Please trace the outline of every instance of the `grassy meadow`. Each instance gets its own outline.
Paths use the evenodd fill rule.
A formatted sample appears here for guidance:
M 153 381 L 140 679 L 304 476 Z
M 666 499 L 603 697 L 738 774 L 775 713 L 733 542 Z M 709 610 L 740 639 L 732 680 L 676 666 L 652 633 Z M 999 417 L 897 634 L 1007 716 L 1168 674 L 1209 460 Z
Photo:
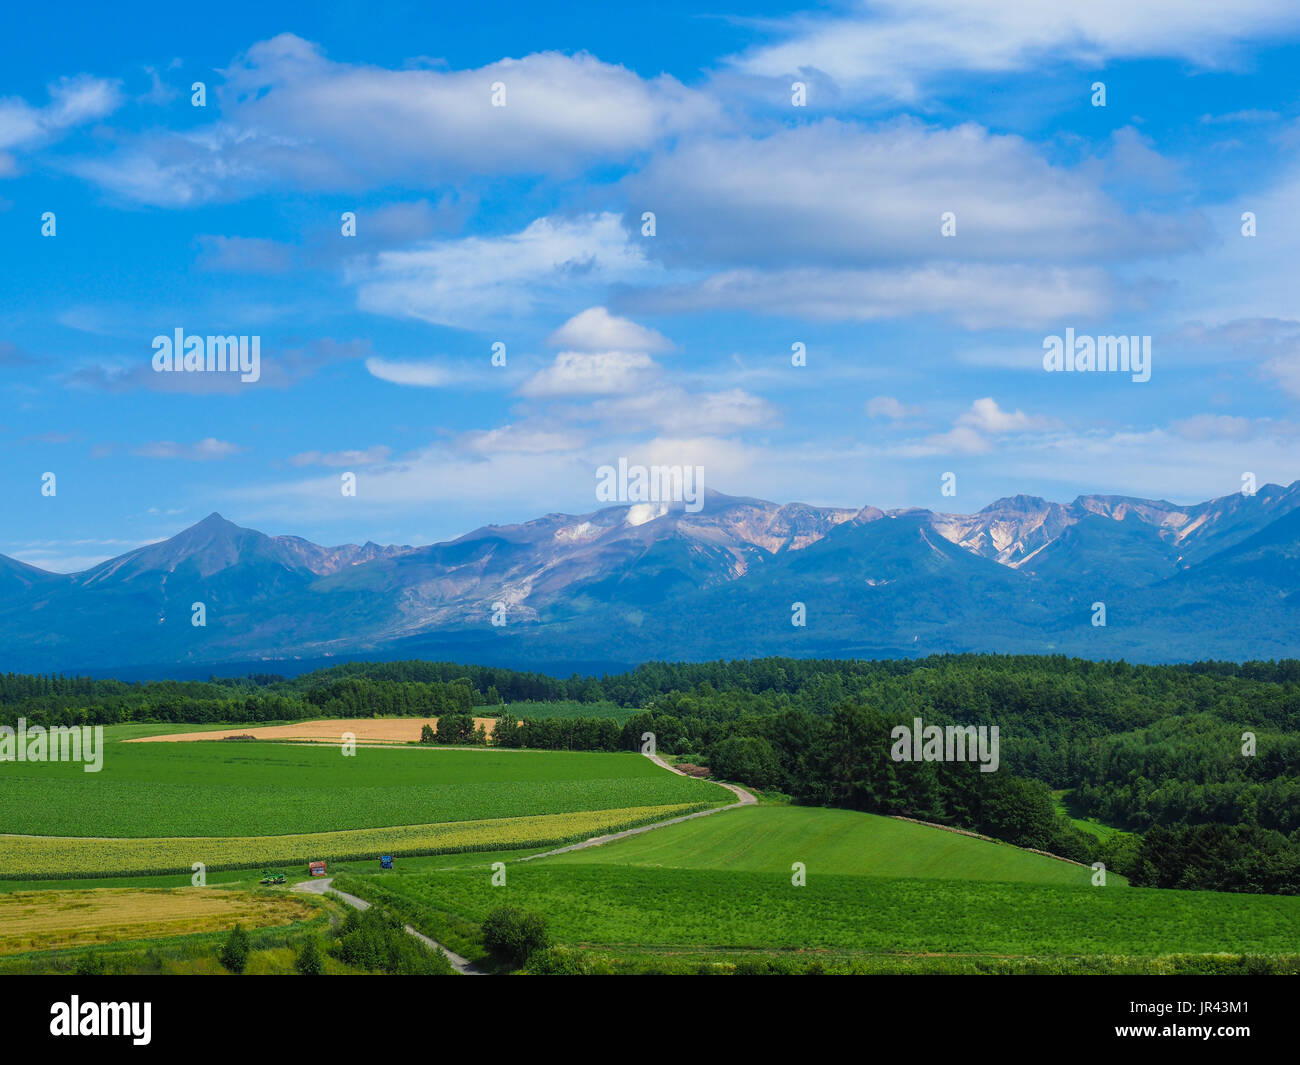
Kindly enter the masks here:
M 753 965 L 830 967 L 826 971 L 909 972 L 1049 971 L 1062 972 L 1220 971 L 1258 954 L 1269 966 L 1300 967 L 1300 898 L 1140 889 L 1109 873 L 1105 887 L 1092 886 L 1092 870 L 1013 847 L 916 824 L 852 811 L 760 805 L 666 827 L 601 846 L 508 865 L 506 885 L 492 886 L 490 864 L 498 855 L 461 855 L 406 864 L 399 873 L 361 869 L 339 878 L 341 887 L 389 905 L 422 930 L 466 955 L 487 960 L 477 925 L 495 908 L 508 904 L 544 915 L 556 943 L 580 950 L 604 971 L 745 971 Z M 806 885 L 793 886 L 791 865 L 800 860 L 806 867 Z
M 261 742 L 231 741 L 138 744 L 107 739 L 103 770 L 90 774 L 74 763 L 14 763 L 4 766 L 5 783 L 0 792 L 0 833 L 68 837 L 234 837 L 287 835 L 628 808 L 728 801 L 729 795 L 715 784 L 671 775 L 636 753 L 583 753 L 523 750 L 358 747 L 354 756 L 344 756 L 337 747 Z
M 29 836 L 0 836 L 0 877 L 31 880 L 97 876 L 105 877 L 185 872 L 197 861 L 215 870 L 262 865 L 288 865 L 303 869 L 310 860 L 358 860 L 384 853 L 399 856 L 559 845 L 694 811 L 700 804 L 677 804 L 477 820 L 325 833 L 232 837 L 167 837 L 105 838 Z
M 1149 956 L 1222 952 L 1272 954 L 1296 952 L 1300 899 L 1117 887 L 1095 888 L 1044 884 L 809 874 L 806 887 L 793 887 L 788 875 L 706 869 L 678 869 L 568 864 L 556 859 L 509 868 L 507 886 L 494 889 L 488 868 L 376 881 L 388 894 L 475 921 L 507 902 L 544 914 L 558 943 L 575 946 L 657 948 L 663 951 L 710 949 L 1017 956 Z
M 1017 848 L 887 817 L 836 809 L 789 806 L 755 806 L 729 811 L 726 816 L 700 819 L 619 842 L 547 860 L 579 865 L 609 865 L 681 869 L 715 869 L 789 876 L 792 862 L 802 861 L 810 878 L 826 875 L 941 878 L 1055 884 L 1090 885 L 1092 869 Z M 1108 885 L 1124 885 L 1124 878 L 1110 875 Z

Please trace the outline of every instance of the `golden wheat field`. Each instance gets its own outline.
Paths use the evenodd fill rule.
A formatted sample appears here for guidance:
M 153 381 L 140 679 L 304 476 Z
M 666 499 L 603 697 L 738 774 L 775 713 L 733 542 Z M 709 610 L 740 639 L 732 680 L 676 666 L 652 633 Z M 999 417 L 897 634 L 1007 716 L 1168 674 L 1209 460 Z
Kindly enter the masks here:
M 397 827 L 255 837 L 188 837 L 110 838 L 0 835 L 0 877 L 12 879 L 105 876 L 189 872 L 196 861 L 214 870 L 277 864 L 304 866 L 311 860 L 361 860 L 375 858 L 382 853 L 403 856 L 482 850 L 503 850 L 560 844 L 698 810 L 701 804 L 675 804 L 500 818 Z
M 0 893 L 0 954 L 66 948 L 135 939 L 154 938 L 226 930 L 237 921 L 250 928 L 285 925 L 313 916 L 317 907 L 302 897 L 204 888 L 173 889 L 105 889 Z
M 437 717 L 423 718 L 393 718 L 329 719 L 297 722 L 286 725 L 230 728 L 225 730 L 201 731 L 165 734 L 125 740 L 129 743 L 164 742 L 183 742 L 226 739 L 231 737 L 248 736 L 267 741 L 280 740 L 337 744 L 343 743 L 343 733 L 352 733 L 359 743 L 411 743 L 420 741 L 422 727 L 427 724 L 437 728 Z M 495 724 L 494 718 L 475 718 L 476 727 L 482 725 L 490 738 Z

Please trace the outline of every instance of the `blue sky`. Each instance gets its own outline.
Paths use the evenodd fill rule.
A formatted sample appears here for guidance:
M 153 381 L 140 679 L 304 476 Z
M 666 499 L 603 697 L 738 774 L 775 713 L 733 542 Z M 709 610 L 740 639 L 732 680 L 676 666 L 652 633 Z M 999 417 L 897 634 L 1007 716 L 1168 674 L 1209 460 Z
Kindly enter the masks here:
M 0 396 L 1 553 L 67 571 L 171 534 L 216 509 L 238 523 L 326 542 L 430 543 L 488 523 L 595 509 L 596 468 L 617 461 L 703 465 L 705 485 L 732 494 L 833 505 L 924 506 L 963 513 L 1019 491 L 1065 501 L 1093 491 L 1195 501 L 1239 490 L 1243 473 L 1285 484 L 1299 477 L 1300 323 L 1294 291 L 1300 232 L 1300 140 L 1293 72 L 1300 64 L 1300 9 L 1278 1 L 1043 4 L 1002 0 L 846 4 L 662 6 L 633 14 L 598 5 L 321 4 L 314 14 L 266 3 L 207 9 L 140 5 L 132 19 L 88 6 L 15 14 L 0 41 Z M 153 372 L 153 337 L 175 331 L 260 337 L 261 380 Z M 1152 375 L 1046 373 L 1042 342 L 1070 328 L 1080 335 L 1150 335 Z M 957 496 L 939 495 L 944 472 L 957 474 Z M 356 237 L 341 235 L 342 213 L 356 212 Z M 206 84 L 206 107 L 191 105 L 193 82 Z M 45 472 L 57 475 L 57 495 L 41 495 Z M 1242 236 L 1244 211 L 1256 215 L 1256 236 Z M 1092 106 L 1094 82 L 1105 83 L 1106 107 Z

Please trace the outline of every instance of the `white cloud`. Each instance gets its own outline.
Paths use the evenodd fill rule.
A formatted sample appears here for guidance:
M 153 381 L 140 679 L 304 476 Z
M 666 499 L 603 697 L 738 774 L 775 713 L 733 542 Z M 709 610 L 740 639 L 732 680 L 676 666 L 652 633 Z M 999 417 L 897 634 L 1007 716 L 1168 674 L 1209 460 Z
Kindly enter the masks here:
M 66 574 L 81 572 L 128 551 L 157 542 L 157 539 L 147 541 L 114 539 L 104 540 L 47 541 L 4 548 L 4 553 L 17 560 L 47 571 Z
M 1109 188 L 1113 191 L 1119 186 L 1135 190 L 1149 190 L 1159 193 L 1170 193 L 1190 189 L 1190 183 L 1181 163 L 1160 153 L 1152 139 L 1131 126 L 1125 126 L 1113 132 L 1110 139 L 1110 151 L 1101 165 Z
M 1203 124 L 1243 124 L 1268 123 L 1280 120 L 1282 116 L 1279 112 L 1261 109 L 1247 109 L 1216 115 L 1207 113 L 1202 115 L 1199 120 Z
M 1174 58 L 1210 68 L 1231 60 L 1242 43 L 1292 37 L 1300 27 L 1300 10 L 1288 0 L 1246 0 L 1229 6 L 1214 0 L 1066 0 L 859 0 L 847 14 L 803 14 L 777 24 L 786 39 L 757 46 L 731 62 L 743 72 L 768 78 L 820 72 L 847 91 L 912 100 L 935 75 L 955 71 L 995 73 L 1028 70 L 1045 61 L 1061 60 L 1095 70 L 1113 59 Z
M 986 453 L 992 450 L 992 444 L 972 426 L 958 424 L 946 433 L 929 436 L 920 443 L 899 448 L 899 453 L 911 457 L 921 457 L 933 455 L 954 454 L 976 455 Z
M 1200 414 L 1177 420 L 1170 425 L 1170 432 L 1186 440 L 1204 441 L 1211 440 L 1241 440 L 1253 438 L 1262 429 L 1267 430 L 1271 426 L 1266 422 L 1262 425 L 1251 419 L 1237 416 L 1208 414 Z
M 571 429 L 550 430 L 539 426 L 508 424 L 490 430 L 474 431 L 462 434 L 457 439 L 457 446 L 462 450 L 483 455 L 510 454 L 544 454 L 575 451 L 584 442 L 584 435 Z
M 998 435 L 1015 432 L 1034 431 L 1050 428 L 1054 423 L 1050 419 L 1029 415 L 1018 409 L 1012 412 L 1002 410 L 992 397 L 985 397 L 974 401 L 970 410 L 959 417 L 958 424 L 983 432 Z
M 290 458 L 290 463 L 295 466 L 323 466 L 332 467 L 365 466 L 379 464 L 387 461 L 390 455 L 390 448 L 384 445 L 378 445 L 365 449 L 357 449 L 326 452 L 315 450 L 301 453 Z
M 563 352 L 557 355 L 553 363 L 534 374 L 518 389 L 521 395 L 533 398 L 566 396 L 623 394 L 642 388 L 657 374 L 657 368 L 649 355 L 613 351 L 596 353 Z
M 1089 262 L 1108 257 L 1157 254 L 1191 246 L 1204 228 L 1198 216 L 1177 217 L 1127 214 L 1099 188 L 1094 167 L 1070 169 L 1050 163 L 1036 147 L 1017 135 L 994 133 L 972 122 L 944 129 L 909 118 L 871 126 L 828 119 L 762 136 L 694 138 L 651 158 L 643 170 L 626 180 L 633 200 L 654 205 L 659 226 L 653 249 L 667 261 L 695 264 L 864 266 L 943 259 L 1012 261 L 1028 257 Z M 1142 155 L 1143 166 L 1153 170 L 1152 153 L 1130 134 L 1119 140 L 1128 156 Z M 941 214 L 956 214 L 956 236 L 941 235 Z
M 1059 321 L 1062 316 L 1098 313 L 1109 308 L 1118 296 L 1112 281 L 1101 269 L 985 264 L 942 264 L 893 270 L 840 270 L 813 268 L 785 271 L 730 270 L 698 282 L 631 291 L 620 297 L 629 307 L 656 312 L 685 312 L 709 309 L 723 309 L 817 320 L 846 321 L 886 320 L 920 314 L 941 315 L 971 329 L 1041 325 Z
M 1053 419 L 1026 414 L 1023 410 L 1006 411 L 1001 408 L 991 396 L 974 400 L 969 410 L 959 416 L 950 430 L 895 446 L 891 450 L 900 456 L 915 458 L 939 455 L 980 455 L 992 452 L 995 446 L 994 438 L 1012 437 L 1016 434 L 1034 434 L 1033 440 L 1041 440 L 1044 434 L 1060 428 L 1060 423 Z M 997 440 L 999 454 L 1012 445 L 1005 440 Z
M 866 414 L 873 418 L 885 417 L 894 422 L 922 412 L 920 407 L 909 407 L 893 396 L 881 395 L 874 397 L 867 402 L 864 409 Z
M 665 284 L 653 289 L 626 284 L 614 292 L 615 309 L 672 313 L 722 309 L 817 320 L 870 321 L 924 314 L 943 316 L 963 327 L 1042 326 L 1067 315 L 1087 315 L 1141 303 L 1153 285 L 1147 278 L 1114 279 L 1138 257 L 1194 249 L 1208 230 L 1200 213 L 1164 214 L 1126 210 L 1101 187 L 1109 175 L 1150 187 L 1177 184 L 1181 173 L 1128 128 L 1115 138 L 1108 158 L 1063 168 L 1021 137 L 991 132 L 973 122 L 945 129 L 907 118 L 873 126 L 827 119 L 758 137 L 695 137 L 656 155 L 626 183 L 633 202 L 654 204 L 660 229 L 649 251 L 668 267 Z M 944 212 L 955 215 L 956 235 L 943 236 Z
M 583 405 L 551 410 L 552 415 L 563 419 L 566 424 L 601 423 L 607 431 L 623 434 L 648 430 L 678 434 L 718 434 L 775 423 L 776 413 L 766 401 L 740 388 L 709 392 L 699 387 L 689 390 L 680 383 L 680 374 L 667 372 L 646 353 L 644 349 L 669 346 L 666 338 L 627 319 L 614 317 L 602 308 L 594 308 L 570 319 L 551 335 L 551 340 L 570 340 L 593 346 L 601 341 L 622 342 L 637 350 L 563 351 L 550 364 L 533 374 L 517 391 L 525 398 L 544 401 L 566 398 L 585 398 Z
M 155 133 L 134 138 L 107 159 L 82 162 L 80 172 L 124 197 L 162 206 L 181 206 L 209 200 L 234 198 L 265 187 L 370 188 L 406 181 L 425 187 L 496 174 L 576 174 L 592 162 L 625 159 L 678 132 L 716 122 L 717 104 L 666 75 L 645 79 L 624 67 L 605 63 L 588 54 L 537 53 L 464 70 L 396 69 L 331 61 L 316 44 L 288 33 L 254 44 L 224 71 L 225 83 L 214 87 L 223 120 L 189 134 Z M 492 86 L 504 84 L 506 106 L 492 106 Z
M 641 247 L 630 241 L 618 215 L 608 212 L 569 219 L 541 217 L 516 234 L 430 242 L 413 250 L 385 251 L 350 264 L 347 279 L 358 286 L 359 307 L 370 312 L 457 326 L 491 325 L 504 316 L 523 316 L 546 302 L 572 301 L 574 294 L 607 286 L 613 282 L 648 278 L 658 273 L 646 261 Z
M 122 99 L 118 82 L 84 75 L 71 78 L 64 78 L 48 87 L 50 102 L 42 107 L 34 107 L 19 97 L 0 98 L 0 150 L 29 147 L 50 140 L 73 127 L 105 117 L 121 105 Z
M 1263 368 L 1266 373 L 1272 377 L 1278 386 L 1291 397 L 1300 399 L 1300 351 L 1274 357 L 1266 362 Z
M 214 438 L 205 438 L 194 443 L 184 444 L 171 441 L 159 441 L 146 443 L 135 449 L 132 454 L 142 457 L 166 459 L 182 459 L 194 461 L 206 461 L 222 459 L 239 453 L 244 449 L 232 443 Z
M 458 383 L 461 376 L 449 368 L 431 363 L 418 363 L 389 360 L 378 357 L 371 357 L 365 360 L 365 368 L 372 376 L 390 383 L 406 386 L 437 388 L 445 387 Z
M 1296 478 L 1296 428 L 1274 424 L 1267 433 L 1244 439 L 1231 435 L 1189 439 L 1166 427 L 1051 434 L 1030 437 L 1017 449 L 1001 444 L 997 452 L 998 474 L 1009 486 L 1038 480 L 1064 485 L 1075 485 L 1082 491 L 1196 502 L 1240 491 L 1242 470 L 1255 472 L 1259 483 L 1289 483 Z
M 572 351 L 591 352 L 618 351 L 651 353 L 670 350 L 673 346 L 669 340 L 657 331 L 640 325 L 627 319 L 611 315 L 605 307 L 592 307 L 572 317 L 547 338 L 547 343 L 554 347 L 562 347 Z
M 650 430 L 675 434 L 718 435 L 774 423 L 777 419 L 775 409 L 762 398 L 740 389 L 708 393 L 694 393 L 674 384 L 666 383 L 658 388 L 599 402 L 592 406 L 591 415 L 600 419 L 609 427 L 629 431 Z
M 1250 365 L 1256 374 L 1292 397 L 1300 398 L 1300 321 L 1287 318 L 1258 317 L 1232 319 L 1210 327 L 1198 322 L 1185 326 L 1173 335 L 1171 345 L 1181 359 L 1189 364 L 1239 362 Z M 1261 279 L 1268 271 L 1260 263 Z

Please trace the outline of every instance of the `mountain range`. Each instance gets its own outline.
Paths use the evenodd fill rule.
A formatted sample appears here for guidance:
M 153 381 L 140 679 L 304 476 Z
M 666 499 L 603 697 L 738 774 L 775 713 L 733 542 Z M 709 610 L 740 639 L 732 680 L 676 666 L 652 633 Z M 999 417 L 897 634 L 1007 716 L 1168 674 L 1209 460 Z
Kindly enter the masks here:
M 584 515 L 551 514 L 520 524 L 480 528 L 453 541 L 418 547 L 373 544 L 324 547 L 294 536 L 268 536 L 212 515 L 173 536 L 73 574 L 55 574 L 0 555 L 0 670 L 43 671 L 313 660 L 350 656 L 431 657 L 557 670 L 574 661 L 629 665 L 648 660 L 762 656 L 890 657 L 949 652 L 1057 653 L 1148 662 L 1300 657 L 1300 485 L 1300 481 L 1191 505 L 1117 496 L 1081 496 L 1068 505 L 1022 495 L 999 500 L 971 515 L 917 509 L 831 508 L 709 494 L 698 513 L 670 504 L 613 505 Z M 193 623 L 200 602 L 204 625 Z

